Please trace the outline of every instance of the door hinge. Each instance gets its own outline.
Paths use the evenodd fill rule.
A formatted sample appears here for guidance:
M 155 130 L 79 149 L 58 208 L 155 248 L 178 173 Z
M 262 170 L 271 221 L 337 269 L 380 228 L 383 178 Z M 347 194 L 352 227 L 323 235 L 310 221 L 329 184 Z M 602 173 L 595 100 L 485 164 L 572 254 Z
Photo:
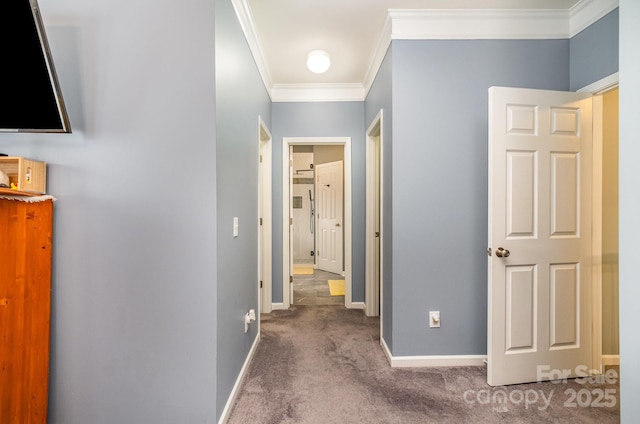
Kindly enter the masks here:
M 259 157 L 259 162 L 262 163 L 263 161 L 263 157 L 261 154 Z
M 259 285 L 260 288 L 263 288 L 263 282 L 264 281 L 260 280 Z
M 259 225 L 262 226 L 263 224 L 263 219 L 261 218 L 259 218 Z
M 290 216 L 289 225 L 293 225 L 293 218 L 291 217 Z
M 293 283 L 293 276 L 290 275 L 289 280 L 290 283 Z

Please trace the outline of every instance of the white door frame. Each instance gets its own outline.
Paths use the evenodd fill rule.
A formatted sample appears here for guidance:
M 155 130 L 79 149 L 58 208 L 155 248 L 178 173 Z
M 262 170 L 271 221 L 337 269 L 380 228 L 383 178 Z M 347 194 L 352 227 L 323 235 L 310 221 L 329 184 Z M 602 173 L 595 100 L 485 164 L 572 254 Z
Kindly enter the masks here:
M 369 126 L 366 133 L 366 175 L 365 252 L 365 312 L 367 316 L 377 316 L 379 311 L 381 318 L 380 332 L 382 340 L 382 299 L 383 275 L 382 271 L 383 265 L 382 257 L 383 247 L 383 210 L 382 206 L 383 192 L 383 110 L 381 109 Z M 375 222 L 376 208 L 379 209 L 379 244 L 380 260 L 376 260 L 376 251 Z M 376 175 L 376 148 L 379 149 L 380 154 L 379 163 L 379 175 Z M 378 265 L 379 287 L 375 280 L 376 268 Z M 379 191 L 376 196 L 376 177 L 379 177 Z M 377 198 L 379 203 L 375 204 Z M 376 140 L 379 145 L 376 147 Z
M 283 232 L 282 239 L 283 260 L 282 264 L 283 276 L 282 280 L 283 294 L 283 308 L 288 309 L 292 303 L 290 296 L 290 278 L 293 272 L 290 268 L 292 251 L 289 247 L 290 218 L 288 213 L 290 209 L 291 195 L 289 187 L 290 147 L 294 145 L 342 145 L 344 149 L 344 221 L 343 228 L 344 234 L 345 290 L 345 308 L 352 308 L 352 192 L 351 149 L 351 137 L 283 137 L 282 150 L 282 179 L 283 199 L 282 228 Z
M 262 288 L 258 285 L 260 308 L 260 313 L 270 313 L 272 310 L 272 136 L 263 119 L 259 116 L 258 119 L 258 147 L 259 161 L 258 184 L 258 217 L 257 221 L 258 225 L 259 242 L 258 251 L 258 271 L 259 269 L 258 281 L 262 281 Z
M 593 101 L 593 149 L 592 218 L 593 223 L 592 230 L 592 286 L 593 308 L 593 370 L 603 372 L 602 346 L 602 216 L 603 205 L 602 200 L 602 186 L 603 128 L 603 109 L 602 96 L 597 96 L 619 87 L 619 75 L 617 72 L 576 91 L 594 94 Z

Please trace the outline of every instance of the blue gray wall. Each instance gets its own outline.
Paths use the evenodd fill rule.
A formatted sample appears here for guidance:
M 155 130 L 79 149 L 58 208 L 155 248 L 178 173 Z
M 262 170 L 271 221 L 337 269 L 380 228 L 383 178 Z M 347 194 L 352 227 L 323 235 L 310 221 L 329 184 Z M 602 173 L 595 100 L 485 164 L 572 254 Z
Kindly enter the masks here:
M 48 161 L 48 191 L 55 196 L 52 295 L 49 424 L 173 423 L 214 423 L 216 418 L 216 255 L 215 115 L 213 2 L 205 0 L 189 0 L 158 6 L 156 1 L 50 0 L 39 2 L 74 130 L 72 135 L 0 134 L 0 152 Z
M 282 137 L 351 137 L 352 175 L 352 298 L 353 302 L 364 302 L 364 264 L 365 222 L 364 218 L 365 208 L 365 181 L 364 104 L 360 102 L 323 102 L 301 103 L 272 103 L 273 171 L 273 253 L 273 303 L 283 302 L 282 283 L 283 279 L 282 272 L 282 206 L 283 202 L 282 183 Z
M 617 8 L 570 39 L 570 69 L 571 73 L 570 90 L 575 91 L 618 71 L 619 41 L 619 10 Z
M 252 56 L 232 6 L 230 0 L 216 0 L 215 38 L 216 44 L 217 162 L 207 166 L 217 170 L 217 216 L 218 286 L 217 295 L 218 305 L 217 384 L 217 416 L 220 416 L 258 331 L 258 322 L 252 324 L 249 333 L 244 333 L 244 316 L 250 308 L 259 313 L 258 272 L 258 115 L 269 125 L 271 103 Z M 233 217 L 239 218 L 239 237 L 233 238 Z
M 640 3 L 635 0 L 620 0 L 620 154 L 619 158 L 620 180 L 619 194 L 620 204 L 619 228 L 620 234 L 620 355 L 622 380 L 620 389 L 621 401 L 621 424 L 632 424 L 640 421 L 640 403 L 637 398 L 640 391 L 640 363 L 637 359 L 640 355 L 640 341 L 637 328 L 637 313 L 640 296 L 640 268 L 637 267 L 640 235 L 640 197 L 637 192 L 640 185 L 640 173 L 638 169 L 638 157 L 640 157 L 640 145 L 637 138 L 640 133 L 640 107 L 638 101 L 640 97 L 640 56 L 638 52 L 638 40 L 640 40 Z
M 393 355 L 486 354 L 487 289 L 486 285 L 487 211 L 487 89 L 492 86 L 505 86 L 565 90 L 569 89 L 569 40 L 513 41 L 503 40 L 479 41 L 393 41 L 393 89 L 393 194 Z M 435 330 L 428 327 L 428 310 L 441 310 L 442 328 Z
M 382 196 L 381 203 L 383 224 L 381 238 L 382 242 L 381 263 L 383 273 L 382 278 L 381 304 L 382 314 L 382 336 L 388 347 L 392 349 L 393 341 L 392 323 L 393 319 L 393 232 L 392 224 L 393 220 L 392 197 L 393 130 L 392 89 L 392 71 L 393 45 L 390 45 L 367 96 L 365 103 L 365 127 L 368 128 L 381 110 L 383 115 L 382 124 L 383 163 L 382 178 Z

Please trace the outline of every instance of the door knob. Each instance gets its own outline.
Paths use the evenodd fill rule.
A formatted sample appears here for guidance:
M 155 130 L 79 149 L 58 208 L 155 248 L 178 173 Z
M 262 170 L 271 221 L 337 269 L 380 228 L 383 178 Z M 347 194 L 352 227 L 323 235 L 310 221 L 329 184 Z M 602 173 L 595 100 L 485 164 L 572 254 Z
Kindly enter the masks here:
M 510 256 L 510 251 L 499 246 L 495 253 L 497 257 L 506 258 Z
M 335 225 L 336 227 L 340 227 L 340 223 L 336 223 Z

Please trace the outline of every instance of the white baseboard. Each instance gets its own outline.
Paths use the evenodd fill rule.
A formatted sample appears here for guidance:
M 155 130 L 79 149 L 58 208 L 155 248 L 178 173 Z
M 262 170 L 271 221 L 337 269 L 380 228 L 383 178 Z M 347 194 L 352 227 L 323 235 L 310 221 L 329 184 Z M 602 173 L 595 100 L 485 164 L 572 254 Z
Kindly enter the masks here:
M 607 365 L 620 365 L 620 356 L 618 355 L 602 355 L 602 364 L 606 366 Z
M 272 303 L 272 310 L 284 310 L 289 308 L 285 308 L 283 303 Z
M 240 387 L 245 376 L 249 365 L 251 362 L 255 353 L 260 340 L 260 333 L 258 332 L 250 350 L 233 387 L 224 409 L 218 422 L 218 424 L 222 424 L 226 423 L 229 414 L 238 394 Z
M 384 339 L 384 337 L 381 337 L 381 344 L 383 351 L 385 354 L 390 365 L 393 366 L 392 363 L 392 359 L 393 357 Z
M 381 344 L 389 362 L 391 367 L 395 368 L 408 367 L 439 367 L 462 366 L 483 366 L 486 359 L 486 355 L 435 355 L 413 356 L 393 356 L 383 338 Z
M 352 302 L 351 305 L 351 309 L 359 309 L 364 310 L 365 308 L 366 307 L 364 302 Z

